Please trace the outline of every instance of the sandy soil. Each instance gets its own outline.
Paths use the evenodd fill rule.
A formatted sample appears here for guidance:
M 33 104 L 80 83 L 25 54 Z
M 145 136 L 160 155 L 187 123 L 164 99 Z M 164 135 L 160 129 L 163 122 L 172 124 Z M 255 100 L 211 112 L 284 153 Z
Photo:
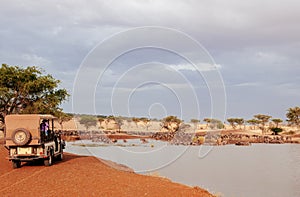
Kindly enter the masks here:
M 57 162 L 51 167 L 45 167 L 40 163 L 23 163 L 21 168 L 17 169 L 12 169 L 12 164 L 4 158 L 7 156 L 7 150 L 0 144 L 0 195 L 3 196 L 202 196 L 207 197 L 212 195 L 198 187 L 194 188 L 171 182 L 170 180 L 164 178 L 147 176 L 136 174 L 132 172 L 117 170 L 106 165 L 94 157 L 89 157 L 74 155 L 66 153 L 63 161 Z M 119 167 L 127 169 L 123 165 Z

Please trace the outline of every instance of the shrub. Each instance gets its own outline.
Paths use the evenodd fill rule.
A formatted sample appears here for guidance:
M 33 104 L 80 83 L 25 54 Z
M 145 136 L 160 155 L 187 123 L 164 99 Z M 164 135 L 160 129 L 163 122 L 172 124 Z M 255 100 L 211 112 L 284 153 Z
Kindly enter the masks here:
M 223 129 L 224 128 L 224 124 L 222 123 L 223 122 L 217 119 L 211 119 L 211 121 L 209 125 L 210 129 Z
M 276 135 L 279 135 L 277 134 L 283 131 L 283 129 L 281 128 L 275 127 L 270 129 L 272 131 L 274 131 L 272 132 Z

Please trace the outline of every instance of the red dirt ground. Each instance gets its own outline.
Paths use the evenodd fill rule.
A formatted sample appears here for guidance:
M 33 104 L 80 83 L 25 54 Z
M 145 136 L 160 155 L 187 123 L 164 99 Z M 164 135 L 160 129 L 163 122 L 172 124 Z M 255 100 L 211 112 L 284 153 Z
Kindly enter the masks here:
M 199 196 L 208 197 L 213 195 L 198 187 L 194 188 L 172 182 L 164 178 L 147 176 L 136 174 L 132 172 L 128 172 L 117 170 L 106 165 L 96 158 L 74 155 L 68 153 L 64 154 L 64 160 L 60 162 L 55 162 L 53 166 L 47 168 L 40 163 L 24 163 L 20 169 L 12 169 L 12 164 L 6 159 L 8 152 L 0 143 L 0 196 Z

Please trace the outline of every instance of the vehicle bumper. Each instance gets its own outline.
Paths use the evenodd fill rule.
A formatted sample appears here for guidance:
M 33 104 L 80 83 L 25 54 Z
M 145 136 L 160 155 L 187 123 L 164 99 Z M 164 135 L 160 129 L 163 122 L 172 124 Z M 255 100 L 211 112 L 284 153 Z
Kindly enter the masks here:
M 15 156 L 11 156 L 7 158 L 10 161 L 18 161 L 25 162 L 37 160 L 48 158 L 47 156 L 41 155 L 33 155 L 35 156 L 29 155 L 17 155 Z

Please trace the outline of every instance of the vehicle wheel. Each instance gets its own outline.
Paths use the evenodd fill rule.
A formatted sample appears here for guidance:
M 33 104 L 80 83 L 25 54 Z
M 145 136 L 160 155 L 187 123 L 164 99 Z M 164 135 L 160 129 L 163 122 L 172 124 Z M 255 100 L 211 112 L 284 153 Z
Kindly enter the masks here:
M 21 166 L 21 162 L 19 161 L 12 161 L 13 169 L 20 168 Z
M 13 131 L 11 138 L 12 136 L 12 141 L 17 145 L 21 146 L 25 145 L 30 141 L 31 137 L 31 135 L 29 131 L 23 128 L 19 128 L 15 130 L 14 129 L 14 133 Z
M 51 150 L 49 158 L 44 160 L 44 165 L 47 166 L 51 166 L 53 163 L 53 154 Z
M 58 161 L 62 161 L 63 159 L 63 151 L 58 155 L 57 159 Z

